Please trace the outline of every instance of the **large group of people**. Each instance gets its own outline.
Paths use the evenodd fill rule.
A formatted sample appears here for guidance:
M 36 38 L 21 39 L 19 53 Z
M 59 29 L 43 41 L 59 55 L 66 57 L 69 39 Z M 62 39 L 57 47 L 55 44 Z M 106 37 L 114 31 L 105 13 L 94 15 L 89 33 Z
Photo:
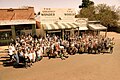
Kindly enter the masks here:
M 21 62 L 26 64 L 29 63 L 29 66 L 33 64 L 32 63 L 39 61 L 44 57 L 42 56 L 47 56 L 48 58 L 49 59 L 53 57 L 55 58 L 57 57 L 62 59 L 63 60 L 64 60 L 69 57 L 69 55 L 79 54 L 86 53 L 100 53 L 104 51 L 104 50 L 108 51 L 106 50 L 110 49 L 111 54 L 113 50 L 114 41 L 113 43 L 114 38 L 110 38 L 99 35 L 94 35 L 90 33 L 86 34 L 85 32 L 82 36 L 78 36 L 73 38 L 66 39 L 64 40 L 59 37 L 60 36 L 53 35 L 52 37 L 48 35 L 47 34 L 46 38 L 34 36 L 33 38 L 32 35 L 28 34 L 29 35 L 22 35 L 16 38 L 16 40 L 14 42 L 10 43 L 9 48 L 9 53 L 8 53 L 10 56 L 10 60 L 15 60 L 16 64 L 22 63 Z

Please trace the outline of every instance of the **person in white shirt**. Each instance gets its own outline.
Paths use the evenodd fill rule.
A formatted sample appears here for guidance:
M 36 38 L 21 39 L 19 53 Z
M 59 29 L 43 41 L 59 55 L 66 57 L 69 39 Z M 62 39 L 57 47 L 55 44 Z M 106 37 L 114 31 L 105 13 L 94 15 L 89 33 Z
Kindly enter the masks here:
M 13 54 L 12 46 L 9 46 L 8 55 L 10 56 L 10 60 L 12 60 L 12 57 L 14 53 Z
M 37 61 L 40 61 L 43 57 L 43 48 L 41 46 L 39 49 L 38 47 L 37 54 L 37 58 L 38 56 Z
M 13 52 L 15 51 L 15 45 L 14 47 L 13 43 L 11 47 Z
M 26 50 L 24 55 L 25 59 L 25 65 L 26 69 L 28 65 L 30 68 L 30 64 L 28 63 L 29 61 L 29 57 L 28 50 Z
M 33 59 L 32 53 L 29 49 L 28 54 L 28 55 L 30 62 L 31 66 L 32 65 Z
M 36 60 L 36 54 L 34 50 L 32 51 L 33 57 L 33 62 L 37 61 Z

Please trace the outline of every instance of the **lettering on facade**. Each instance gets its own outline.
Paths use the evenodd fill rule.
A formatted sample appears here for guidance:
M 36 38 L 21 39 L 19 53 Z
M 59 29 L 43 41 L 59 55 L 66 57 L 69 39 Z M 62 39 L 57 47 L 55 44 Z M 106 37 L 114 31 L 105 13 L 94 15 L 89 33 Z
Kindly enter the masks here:
M 53 21 L 51 22 L 61 21 L 66 22 L 66 21 L 70 22 L 68 21 L 73 21 L 73 19 L 75 16 L 75 9 L 71 8 L 44 8 L 40 10 L 41 15 L 40 16 L 40 21 L 42 22 L 46 22 Z

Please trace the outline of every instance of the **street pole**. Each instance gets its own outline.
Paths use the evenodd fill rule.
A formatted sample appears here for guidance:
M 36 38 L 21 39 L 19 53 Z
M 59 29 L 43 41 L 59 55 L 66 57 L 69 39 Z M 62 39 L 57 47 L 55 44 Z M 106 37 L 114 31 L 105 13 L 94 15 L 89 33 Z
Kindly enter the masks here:
M 108 26 L 105 33 L 105 37 L 107 37 L 107 32 Z

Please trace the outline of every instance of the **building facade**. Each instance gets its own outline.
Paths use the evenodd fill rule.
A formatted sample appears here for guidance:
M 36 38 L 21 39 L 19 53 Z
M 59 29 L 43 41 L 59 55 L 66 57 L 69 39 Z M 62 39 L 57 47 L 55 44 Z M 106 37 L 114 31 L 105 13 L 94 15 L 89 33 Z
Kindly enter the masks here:
M 7 37 L 15 39 L 17 35 L 20 35 L 22 31 L 25 32 L 27 32 L 23 30 L 32 30 L 28 33 L 34 34 L 32 35 L 36 34 L 36 22 L 34 18 L 34 7 L 27 7 L 23 8 L 14 8 L 4 9 L 0 9 L 0 16 L 1 14 L 0 19 L 0 34 L 2 34 L 0 37 L 2 38 L 6 37 L 7 39 Z
M 41 34 L 45 36 L 48 34 L 54 34 L 61 37 L 62 39 L 66 38 L 64 37 L 70 35 L 70 37 L 74 37 L 77 36 L 82 35 L 82 33 L 86 32 L 90 33 L 88 32 L 94 32 L 98 33 L 100 30 L 104 30 L 108 29 L 99 23 L 95 23 L 98 21 L 89 21 L 88 18 L 75 18 L 76 12 L 75 14 L 75 9 L 73 8 L 42 8 L 40 11 L 40 15 L 37 20 L 38 20 L 40 24 Z
M 70 37 L 73 37 L 75 33 L 79 33 L 80 26 L 81 27 L 84 25 L 87 29 L 87 27 L 86 23 L 81 26 L 77 21 L 76 23 L 75 14 L 75 9 L 73 8 L 42 8 L 40 11 L 40 17 L 41 29 L 42 29 L 44 30 L 40 32 L 44 32 L 44 36 L 46 36 L 46 34 L 55 34 L 61 37 L 63 38 L 61 39 L 64 39 L 66 34 L 68 35 L 69 33 Z

